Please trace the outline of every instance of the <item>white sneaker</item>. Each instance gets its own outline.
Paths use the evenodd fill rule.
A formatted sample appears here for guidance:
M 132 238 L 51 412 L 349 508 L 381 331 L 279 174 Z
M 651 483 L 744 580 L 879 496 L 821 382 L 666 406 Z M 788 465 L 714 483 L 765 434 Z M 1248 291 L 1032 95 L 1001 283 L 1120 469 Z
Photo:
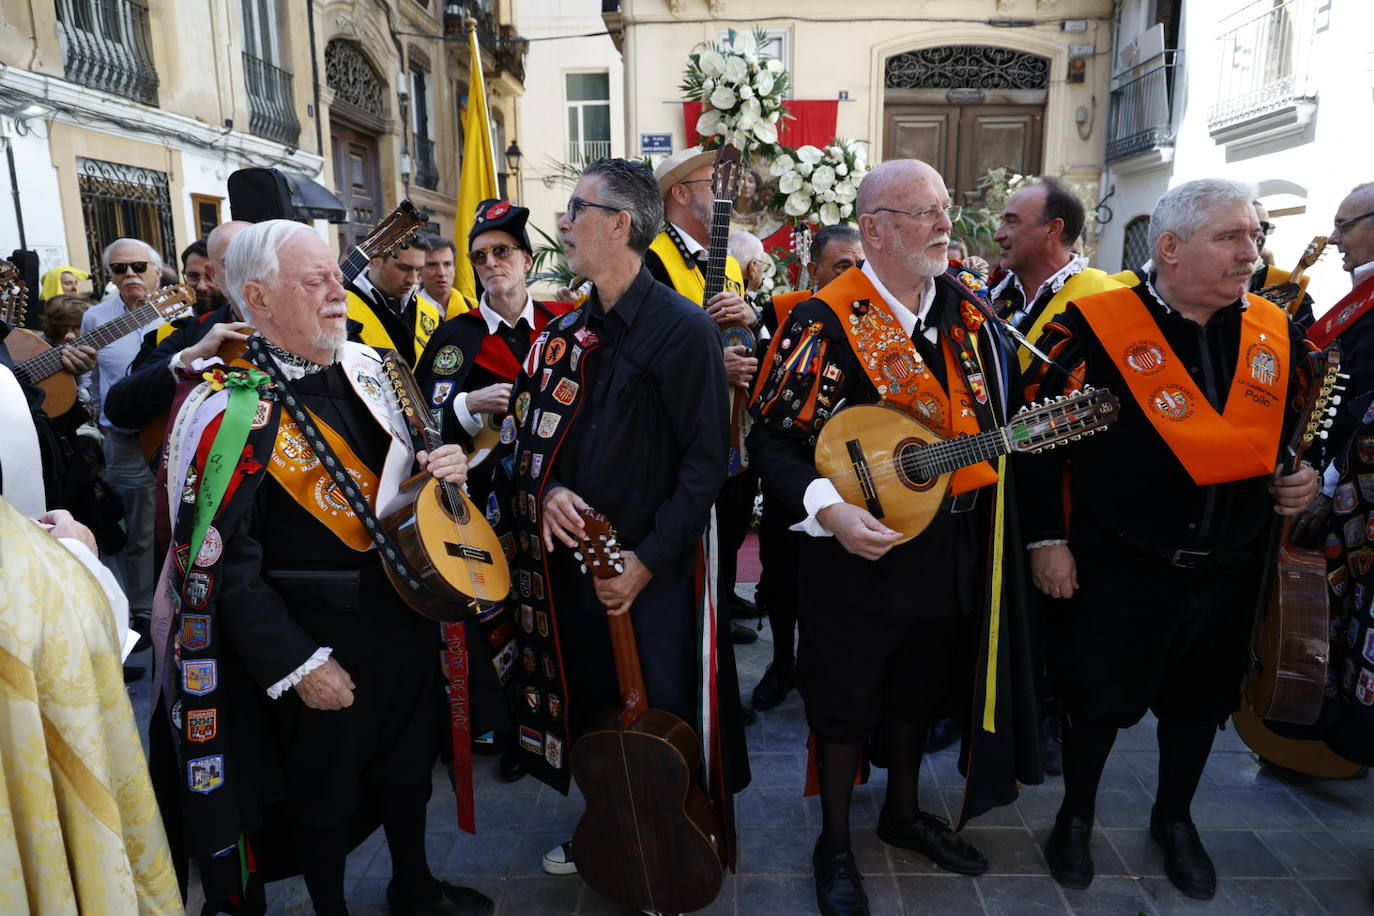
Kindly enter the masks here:
M 568 841 L 554 847 L 544 854 L 542 860 L 543 871 L 552 875 L 567 875 L 577 873 L 577 868 L 571 851 L 572 843 Z

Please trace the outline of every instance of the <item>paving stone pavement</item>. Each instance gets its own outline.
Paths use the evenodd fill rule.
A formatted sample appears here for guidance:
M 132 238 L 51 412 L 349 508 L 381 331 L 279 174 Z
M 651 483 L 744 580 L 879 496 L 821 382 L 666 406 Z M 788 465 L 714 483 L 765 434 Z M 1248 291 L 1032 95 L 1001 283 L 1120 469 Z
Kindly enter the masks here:
M 1153 724 L 1147 721 L 1120 735 L 1103 777 L 1093 844 L 1097 877 L 1087 891 L 1061 889 L 1049 876 L 1041 850 L 1063 793 L 1060 777 L 1023 790 L 1017 803 L 985 814 L 964 832 L 992 863 L 988 874 L 973 879 L 942 871 L 918 854 L 884 845 L 874 833 L 886 772 L 875 768 L 870 785 L 855 788 L 853 815 L 855 852 L 874 916 L 906 914 L 1235 914 L 1239 916 L 1374 913 L 1374 778 L 1298 789 L 1271 777 L 1230 728 L 1219 735 L 1194 805 L 1194 818 L 1220 875 L 1218 895 L 1210 902 L 1193 901 L 1172 888 L 1147 829 L 1157 770 Z M 497 902 L 497 916 L 618 916 L 627 912 L 597 895 L 576 876 L 545 876 L 540 865 L 541 853 L 569 837 L 582 808 L 577 792 L 567 799 L 529 778 L 507 785 L 495 777 L 496 759 L 476 758 L 477 836 L 459 832 L 455 823 L 453 795 L 441 770 L 436 772 L 427 841 L 435 874 L 480 889 Z M 800 699 L 794 691 L 779 708 L 763 713 L 747 733 L 754 782 L 738 798 L 740 865 L 706 913 L 736 916 L 809 916 L 816 913 L 809 855 L 821 822 L 817 800 L 801 798 L 806 730 Z M 385 891 L 390 864 L 380 830 L 353 853 L 348 863 L 350 911 L 356 916 L 386 915 Z M 954 748 L 926 759 L 920 791 L 922 809 L 947 817 L 961 794 Z M 746 699 L 772 655 L 771 635 L 765 622 L 758 643 L 736 649 Z M 147 723 L 147 680 L 130 689 L 140 721 Z M 273 916 L 285 916 L 286 882 L 270 887 Z

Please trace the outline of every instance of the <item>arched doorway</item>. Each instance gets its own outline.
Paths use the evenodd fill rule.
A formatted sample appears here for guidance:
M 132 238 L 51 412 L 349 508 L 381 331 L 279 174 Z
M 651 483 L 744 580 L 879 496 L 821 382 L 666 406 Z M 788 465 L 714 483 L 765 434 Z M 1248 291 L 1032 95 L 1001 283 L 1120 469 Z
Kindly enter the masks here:
M 972 204 L 981 196 L 978 181 L 990 168 L 1003 167 L 1021 174 L 1039 174 L 1043 156 L 1043 112 L 1048 91 L 1050 59 L 1003 47 L 972 45 L 949 45 L 898 53 L 885 61 L 884 122 L 883 158 L 917 158 L 932 164 L 945 178 L 957 203 Z
M 341 252 L 350 250 L 365 236 L 386 211 L 382 195 L 377 138 L 384 128 L 387 116 L 384 85 L 377 69 L 357 45 L 344 39 L 333 39 L 326 45 L 326 83 L 334 92 L 334 101 L 330 108 L 330 131 L 335 190 L 348 215 L 348 221 L 338 226 Z

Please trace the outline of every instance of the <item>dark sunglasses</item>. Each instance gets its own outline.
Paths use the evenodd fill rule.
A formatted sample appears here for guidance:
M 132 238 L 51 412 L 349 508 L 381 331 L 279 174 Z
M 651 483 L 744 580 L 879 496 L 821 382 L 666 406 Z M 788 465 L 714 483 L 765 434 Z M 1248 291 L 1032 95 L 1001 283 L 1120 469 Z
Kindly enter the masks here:
M 476 265 L 486 265 L 489 252 L 494 260 L 507 261 L 517 249 L 512 245 L 501 243 L 486 249 L 477 249 L 470 252 L 469 257 L 471 262 Z
M 1260 223 L 1260 228 L 1262 232 L 1266 237 L 1272 235 L 1276 230 L 1276 224 L 1266 221 Z
M 573 197 L 568 201 L 567 214 L 570 222 L 575 222 L 580 211 L 589 207 L 615 213 L 620 212 L 620 208 L 585 200 L 577 197 Z
M 149 261 L 136 261 L 132 262 L 115 262 L 108 265 L 111 273 L 118 275 L 130 271 L 141 274 L 147 270 L 149 265 Z

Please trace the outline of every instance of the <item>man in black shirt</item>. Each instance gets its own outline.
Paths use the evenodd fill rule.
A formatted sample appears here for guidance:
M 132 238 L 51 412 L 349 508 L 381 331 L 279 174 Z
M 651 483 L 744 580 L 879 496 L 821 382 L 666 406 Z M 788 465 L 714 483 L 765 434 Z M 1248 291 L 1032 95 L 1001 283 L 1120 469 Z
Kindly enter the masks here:
M 1077 300 L 1047 329 L 1038 346 L 1053 358 L 1030 387 L 1029 399 L 1053 397 L 1086 384 L 1111 390 L 1122 402 L 1116 426 L 1088 439 L 1062 460 L 1058 452 L 1026 459 L 1023 523 L 1035 586 L 1051 597 L 1067 599 L 1049 663 L 1067 716 L 1064 744 L 1065 797 L 1045 851 L 1052 874 L 1064 886 L 1084 889 L 1094 877 L 1089 848 L 1097 786 L 1118 729 L 1133 726 L 1151 709 L 1158 718 L 1159 784 L 1149 826 L 1172 882 L 1187 895 L 1205 900 L 1215 894 L 1216 874 L 1190 817 L 1190 805 L 1218 727 L 1237 709 L 1258 592 L 1266 562 L 1264 533 L 1275 514 L 1301 512 L 1316 491 L 1317 477 L 1310 468 L 1276 479 L 1280 441 L 1294 419 L 1290 405 L 1304 367 L 1303 330 L 1270 303 L 1245 294 L 1260 234 L 1251 187 L 1227 180 L 1201 180 L 1175 187 L 1160 199 L 1150 223 L 1154 271 L 1132 289 L 1109 290 Z M 1067 474 L 1069 499 L 1061 492 Z

